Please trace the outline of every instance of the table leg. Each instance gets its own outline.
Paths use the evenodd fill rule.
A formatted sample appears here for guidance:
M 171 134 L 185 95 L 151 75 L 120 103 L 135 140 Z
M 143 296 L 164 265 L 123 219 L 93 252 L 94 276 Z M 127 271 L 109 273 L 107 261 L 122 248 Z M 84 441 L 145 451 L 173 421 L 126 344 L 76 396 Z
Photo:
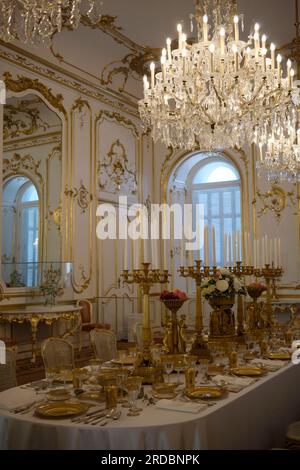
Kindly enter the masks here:
M 31 362 L 35 363 L 36 362 L 37 350 L 37 330 L 39 322 L 39 318 L 32 316 L 30 319 L 31 328 L 31 332 L 32 350 L 32 355 Z

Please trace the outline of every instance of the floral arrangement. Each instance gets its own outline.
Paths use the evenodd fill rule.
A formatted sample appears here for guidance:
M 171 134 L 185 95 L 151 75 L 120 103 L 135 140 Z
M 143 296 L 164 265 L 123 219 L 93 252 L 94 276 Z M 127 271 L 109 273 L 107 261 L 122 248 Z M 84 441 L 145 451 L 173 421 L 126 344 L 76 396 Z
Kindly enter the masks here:
M 226 269 L 221 268 L 216 271 L 215 277 L 209 278 L 205 278 L 201 284 L 202 290 L 202 294 L 205 298 L 207 300 L 214 298 L 230 298 L 237 294 L 246 295 L 246 291 L 244 287 L 238 279 L 231 273 Z
M 160 300 L 164 301 L 165 300 L 185 300 L 187 299 L 187 295 L 185 292 L 181 291 L 178 289 L 173 289 L 173 291 L 171 291 L 163 290 L 160 297 Z

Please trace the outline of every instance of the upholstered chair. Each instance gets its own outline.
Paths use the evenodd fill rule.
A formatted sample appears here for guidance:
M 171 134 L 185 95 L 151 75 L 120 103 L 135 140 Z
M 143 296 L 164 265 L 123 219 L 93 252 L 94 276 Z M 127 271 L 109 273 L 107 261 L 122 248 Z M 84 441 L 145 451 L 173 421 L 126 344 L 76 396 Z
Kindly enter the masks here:
M 109 324 L 92 322 L 92 304 L 88 300 L 82 299 L 77 301 L 77 306 L 82 308 L 81 309 L 81 328 L 79 331 L 79 349 L 81 352 L 82 344 L 82 333 L 87 332 L 85 333 L 90 333 L 94 328 L 109 330 L 111 326 Z
M 100 359 L 101 361 L 106 362 L 116 358 L 117 356 L 117 342 L 115 333 L 113 331 L 102 329 L 96 329 L 96 328 L 90 332 L 90 336 L 92 345 L 96 357 Z
M 17 386 L 16 373 L 16 365 L 17 347 L 11 348 L 6 348 L 6 364 L 0 364 L 0 392 L 13 387 Z
M 72 344 L 66 340 L 59 338 L 47 338 L 42 344 L 41 349 L 41 353 L 45 368 L 45 369 L 54 368 L 75 368 L 74 355 L 74 349 Z

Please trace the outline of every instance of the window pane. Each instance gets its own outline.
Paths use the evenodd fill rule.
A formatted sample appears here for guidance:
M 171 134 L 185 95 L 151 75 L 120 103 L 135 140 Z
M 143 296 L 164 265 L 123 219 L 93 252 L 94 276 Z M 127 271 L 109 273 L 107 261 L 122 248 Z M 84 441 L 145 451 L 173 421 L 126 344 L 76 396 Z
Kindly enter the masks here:
M 239 175 L 236 169 L 229 163 L 221 161 L 214 162 L 208 163 L 202 167 L 196 174 L 193 181 L 193 184 L 216 183 L 220 182 L 237 181 L 239 180 Z
M 232 193 L 228 191 L 225 191 L 223 194 L 223 210 L 224 214 L 231 214 L 232 212 Z
M 22 202 L 27 202 L 38 201 L 38 194 L 34 185 L 32 183 L 24 192 L 22 198 Z
M 210 202 L 211 206 L 211 212 L 212 216 L 216 216 L 219 215 L 220 210 L 220 206 L 219 202 L 220 198 L 220 193 L 218 192 L 214 192 L 212 193 L 211 194 L 211 198 Z

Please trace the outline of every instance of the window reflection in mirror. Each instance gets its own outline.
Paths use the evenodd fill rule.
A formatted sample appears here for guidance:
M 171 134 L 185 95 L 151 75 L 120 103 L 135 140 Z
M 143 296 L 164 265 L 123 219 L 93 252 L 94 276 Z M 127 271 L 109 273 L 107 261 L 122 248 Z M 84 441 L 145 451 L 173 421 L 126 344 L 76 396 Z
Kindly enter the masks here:
M 2 197 L 2 241 L 1 245 L 2 279 L 7 287 L 38 287 L 41 281 L 41 266 L 50 262 L 61 262 L 61 182 L 62 160 L 61 152 L 62 130 L 62 123 L 60 118 L 34 91 L 22 96 L 16 96 L 8 97 L 3 111 L 3 154 Z

